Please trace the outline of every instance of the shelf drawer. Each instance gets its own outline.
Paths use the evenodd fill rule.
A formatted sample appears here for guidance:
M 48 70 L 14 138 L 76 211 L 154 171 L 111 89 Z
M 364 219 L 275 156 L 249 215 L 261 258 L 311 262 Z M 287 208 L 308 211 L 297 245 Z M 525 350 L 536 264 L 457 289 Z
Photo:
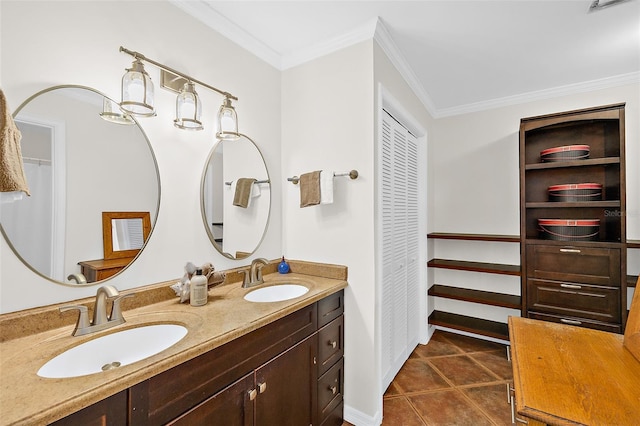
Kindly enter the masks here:
M 344 313 L 344 290 L 342 290 L 326 297 L 318 302 L 318 326 L 319 328 L 327 324 Z
M 321 329 L 318 334 L 318 374 L 319 376 L 323 374 L 336 362 L 343 357 L 344 347 L 344 316 L 339 317 Z
M 318 412 L 319 416 L 318 423 L 322 423 L 343 400 L 343 361 L 342 359 L 334 365 L 323 375 L 318 380 L 317 386 L 318 404 Z
M 533 244 L 526 247 L 527 278 L 531 278 L 614 287 L 621 287 L 620 249 L 612 248 L 599 248 L 585 247 L 578 245 L 545 245 Z
M 570 325 L 574 325 L 582 327 L 620 334 L 622 331 L 621 325 L 607 323 L 568 316 L 556 315 L 534 312 L 528 312 L 528 318 Z
M 597 286 L 530 279 L 528 283 L 528 309 L 536 311 L 590 319 L 606 322 L 621 323 L 620 292 L 619 288 Z

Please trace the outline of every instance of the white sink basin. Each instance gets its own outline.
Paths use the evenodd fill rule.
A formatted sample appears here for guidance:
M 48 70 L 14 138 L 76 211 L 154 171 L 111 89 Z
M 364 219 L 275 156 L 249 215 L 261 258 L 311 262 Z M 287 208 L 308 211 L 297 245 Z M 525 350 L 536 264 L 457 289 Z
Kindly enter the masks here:
M 274 285 L 257 289 L 250 292 L 244 296 L 245 300 L 253 302 L 275 302 L 287 300 L 302 296 L 310 290 L 305 286 L 297 284 L 277 284 L 279 285 Z
M 100 337 L 71 348 L 48 361 L 37 372 L 38 376 L 49 378 L 65 378 L 82 376 L 97 373 L 133 363 L 156 354 L 170 347 L 186 336 L 188 329 L 180 325 L 170 324 L 157 324 L 128 329 Z

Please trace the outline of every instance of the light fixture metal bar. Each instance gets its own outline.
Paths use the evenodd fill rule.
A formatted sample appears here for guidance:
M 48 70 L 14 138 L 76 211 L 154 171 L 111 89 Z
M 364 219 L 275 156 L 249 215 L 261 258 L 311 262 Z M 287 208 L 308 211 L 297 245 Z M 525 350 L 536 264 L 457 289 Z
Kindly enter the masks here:
M 218 89 L 203 82 L 178 71 L 174 69 L 163 64 L 153 60 L 138 52 L 129 50 L 122 46 L 121 45 L 119 51 L 126 53 L 135 58 L 152 64 L 165 71 L 172 73 L 192 82 L 216 92 L 222 95 L 227 98 L 234 100 L 238 100 L 238 98 L 228 92 Z

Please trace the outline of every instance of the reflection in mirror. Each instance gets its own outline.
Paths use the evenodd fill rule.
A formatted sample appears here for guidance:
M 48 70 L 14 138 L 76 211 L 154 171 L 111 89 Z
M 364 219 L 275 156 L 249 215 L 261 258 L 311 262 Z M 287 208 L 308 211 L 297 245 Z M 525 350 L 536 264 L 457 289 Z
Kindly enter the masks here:
M 215 248 L 222 254 L 231 259 L 243 259 L 251 255 L 258 247 L 265 235 L 269 217 L 271 201 L 270 180 L 264 159 L 259 149 L 249 137 L 242 135 L 240 139 L 219 141 L 212 150 L 204 170 L 201 187 L 201 203 L 203 220 L 208 234 Z
M 149 212 L 102 212 L 103 236 L 103 245 L 104 259 L 131 258 L 135 257 L 143 246 L 149 234 L 151 229 Z
M 80 86 L 56 86 L 38 93 L 27 100 L 15 111 L 14 119 L 22 134 L 21 147 L 31 197 L 0 206 L 0 227 L 5 238 L 15 253 L 29 268 L 52 281 L 62 284 L 72 284 L 66 277 L 84 273 L 80 263 L 105 261 L 101 215 L 103 211 L 141 211 L 150 213 L 150 224 L 154 223 L 158 212 L 160 192 L 158 169 L 152 149 L 143 131 L 135 120 L 129 125 L 117 124 L 101 119 L 105 96 L 93 89 Z M 116 273 L 127 267 L 136 255 L 121 261 Z

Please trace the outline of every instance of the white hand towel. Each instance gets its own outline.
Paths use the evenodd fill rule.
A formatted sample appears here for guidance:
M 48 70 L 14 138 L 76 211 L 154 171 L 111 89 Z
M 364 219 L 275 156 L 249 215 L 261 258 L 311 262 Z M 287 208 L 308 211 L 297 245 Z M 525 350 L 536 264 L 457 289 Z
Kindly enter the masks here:
M 333 175 L 334 175 L 333 171 L 326 171 L 322 170 L 320 174 L 320 186 L 321 204 L 332 204 L 334 197 L 334 192 L 333 183 L 334 179 Z
M 261 196 L 261 191 L 260 184 L 254 182 L 253 184 L 248 202 L 248 208 L 251 204 L 253 199 Z

